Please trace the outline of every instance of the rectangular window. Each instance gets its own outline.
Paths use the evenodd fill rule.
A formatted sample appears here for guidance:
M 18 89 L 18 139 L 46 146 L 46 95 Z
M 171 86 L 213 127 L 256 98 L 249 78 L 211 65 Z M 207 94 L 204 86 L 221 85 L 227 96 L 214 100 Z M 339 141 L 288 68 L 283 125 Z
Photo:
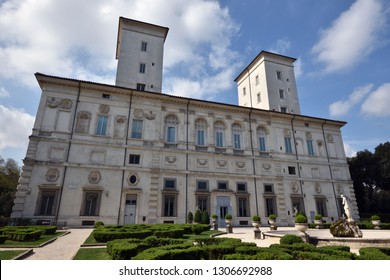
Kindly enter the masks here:
M 309 140 L 308 138 L 307 142 L 308 154 L 312 156 L 314 155 L 314 153 L 313 140 Z
M 327 217 L 328 216 L 326 204 L 326 199 L 324 198 L 315 198 L 317 214 L 319 214 L 323 216 L 323 217 Z
M 145 91 L 146 84 L 145 86 L 145 84 L 137 83 L 137 85 L 136 89 L 139 91 Z
M 247 187 L 246 183 L 238 182 L 237 183 L 237 192 L 245 192 L 247 191 Z
M 239 197 L 237 198 L 238 208 L 238 217 L 247 217 L 249 216 L 248 205 L 248 198 L 246 197 Z
M 208 181 L 206 180 L 197 180 L 197 190 L 200 191 L 207 191 L 208 189 Z
M 276 199 L 273 197 L 266 197 L 265 200 L 265 209 L 266 215 L 267 217 L 272 214 L 273 214 L 277 215 L 276 206 Z
M 208 196 L 197 196 L 197 207 L 201 212 L 205 211 L 209 212 L 208 207 L 209 209 L 208 204 Z
M 197 143 L 195 144 L 200 145 L 202 146 L 205 145 L 205 131 L 203 130 L 197 130 Z
M 281 112 L 283 113 L 287 113 L 287 107 L 280 107 Z
M 228 183 L 225 181 L 219 181 L 218 180 L 217 185 L 218 190 L 227 190 L 228 188 Z
M 259 83 L 259 77 L 260 76 L 256 75 L 255 80 L 255 85 L 259 85 L 260 81 Z
M 274 193 L 273 189 L 273 185 L 271 184 L 264 184 L 264 193 Z
M 132 164 L 138 164 L 136 165 L 140 164 L 140 155 L 132 154 L 130 154 L 129 159 L 129 163 Z
M 147 50 L 147 42 L 141 42 L 141 50 L 142 52 L 146 52 Z
M 287 153 L 291 154 L 292 152 L 291 138 L 289 137 L 285 137 L 284 139 L 285 143 L 285 147 L 286 153 Z
M 39 193 L 37 201 L 37 205 L 35 213 L 36 216 L 54 216 L 56 211 L 57 206 L 56 208 L 58 197 L 58 191 L 56 190 L 43 190 Z
M 280 99 L 285 99 L 284 89 L 283 91 L 283 89 L 279 89 L 279 95 Z
M 244 86 L 243 91 L 243 96 L 247 95 L 246 94 L 246 88 Z
M 143 120 L 139 120 L 133 119 L 132 125 L 131 138 L 140 139 L 142 138 L 142 132 L 143 124 Z
M 140 63 L 139 72 L 141 73 L 145 73 L 146 71 L 146 64 L 144 63 Z
M 241 139 L 240 134 L 234 134 L 233 136 L 234 140 L 233 138 L 234 142 L 234 149 L 241 149 Z
M 164 189 L 176 189 L 176 179 L 164 179 Z
M 277 71 L 276 73 L 277 77 L 278 80 L 282 80 L 282 75 L 281 71 Z
M 96 135 L 106 135 L 107 126 L 108 120 L 108 116 L 100 115 L 98 117 L 98 121 L 96 129 Z
M 288 173 L 291 175 L 296 175 L 296 170 L 294 166 L 288 166 Z
M 168 217 L 175 217 L 176 215 L 176 195 L 163 195 L 163 216 Z
M 260 135 L 259 140 L 259 150 L 262 151 L 266 151 L 265 137 L 261 137 Z
M 215 138 L 216 144 L 215 142 L 216 147 L 222 147 L 224 146 L 223 141 L 223 132 L 216 132 L 216 140 Z
M 106 99 L 110 99 L 110 94 L 102 94 L 102 98 Z
M 257 95 L 257 103 L 260 103 L 261 101 L 261 95 L 259 92 Z
M 292 208 L 292 213 L 299 212 L 304 212 L 303 202 L 303 198 L 301 197 L 293 197 L 291 198 Z
M 176 128 L 174 127 L 167 127 L 167 142 L 170 143 L 175 143 L 176 141 Z
M 85 191 L 84 193 L 83 202 L 81 210 L 81 216 L 99 216 L 99 212 L 101 195 L 101 191 Z

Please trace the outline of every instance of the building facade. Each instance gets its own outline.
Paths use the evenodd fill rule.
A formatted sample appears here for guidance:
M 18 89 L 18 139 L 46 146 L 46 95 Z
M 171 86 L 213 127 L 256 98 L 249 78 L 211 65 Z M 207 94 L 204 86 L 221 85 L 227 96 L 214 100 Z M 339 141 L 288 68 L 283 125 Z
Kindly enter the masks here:
M 294 211 L 304 211 L 310 219 L 319 212 L 328 222 L 343 216 L 340 194 L 344 194 L 352 201 L 354 218 L 360 219 L 344 151 L 341 129 L 345 122 L 300 115 L 299 103 L 286 104 L 295 111 L 275 109 L 271 105 L 268 109 L 242 105 L 238 106 L 167 95 L 159 92 L 160 80 L 149 79 L 148 75 L 160 76 L 155 73 L 141 71 L 140 60 L 131 60 L 127 62 L 140 73 L 132 74 L 128 84 L 109 85 L 45 75 L 40 73 L 35 75 L 42 90 L 41 98 L 13 208 L 12 218 L 28 218 L 40 222 L 72 226 L 89 226 L 100 220 L 106 224 L 185 223 L 188 212 L 193 212 L 198 208 L 220 216 L 219 223 L 223 226 L 225 214 L 233 214 L 235 225 L 250 225 L 251 216 L 260 215 L 266 224 L 268 214 L 276 214 L 278 225 L 292 225 Z M 160 31 L 157 42 L 161 50 L 167 32 L 165 28 L 120 18 L 118 41 L 123 54 L 127 43 L 133 47 L 132 55 L 139 57 L 146 55 L 143 43 L 147 43 L 146 52 L 156 46 L 150 38 L 149 29 Z M 269 70 L 265 63 L 268 84 L 275 84 L 279 96 L 279 74 L 289 78 L 288 86 L 298 101 L 292 65 L 280 68 L 273 63 Z M 121 40 L 123 23 L 144 27 L 148 31 L 142 32 L 136 29 L 137 39 Z M 284 56 L 263 52 L 258 57 L 270 57 L 274 60 L 287 60 Z M 239 95 L 241 84 L 249 80 L 243 71 L 237 79 Z M 158 61 L 162 61 L 162 50 L 160 57 L 144 60 L 147 68 Z M 116 76 L 125 76 L 120 55 L 117 69 L 123 73 Z M 263 91 L 264 96 L 274 94 L 274 90 Z M 146 84 L 143 89 L 136 84 Z M 276 100 L 283 105 L 286 100 Z M 137 54 L 134 45 L 139 49 Z

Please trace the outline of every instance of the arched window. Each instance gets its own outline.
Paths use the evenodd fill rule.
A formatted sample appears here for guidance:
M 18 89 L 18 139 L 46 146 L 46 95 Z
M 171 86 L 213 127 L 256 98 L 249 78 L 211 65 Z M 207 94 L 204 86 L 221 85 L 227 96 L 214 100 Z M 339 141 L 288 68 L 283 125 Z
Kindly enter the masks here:
M 207 124 L 205 120 L 203 119 L 197 119 L 195 123 L 196 139 L 196 145 L 202 146 L 206 145 L 206 130 Z
M 215 142 L 215 146 L 218 147 L 224 147 L 225 145 L 225 126 L 223 122 L 222 121 L 218 121 L 214 123 Z
M 166 142 L 169 143 L 176 143 L 177 141 L 177 132 L 178 120 L 176 116 L 171 114 L 172 115 L 168 115 L 165 119 L 165 124 Z
M 233 144 L 234 149 L 241 149 L 242 145 L 242 128 L 240 124 L 236 123 L 235 122 L 232 126 Z
M 257 133 L 258 145 L 259 151 L 265 151 L 267 150 L 266 141 L 266 132 L 265 128 L 260 126 L 260 127 L 257 128 Z

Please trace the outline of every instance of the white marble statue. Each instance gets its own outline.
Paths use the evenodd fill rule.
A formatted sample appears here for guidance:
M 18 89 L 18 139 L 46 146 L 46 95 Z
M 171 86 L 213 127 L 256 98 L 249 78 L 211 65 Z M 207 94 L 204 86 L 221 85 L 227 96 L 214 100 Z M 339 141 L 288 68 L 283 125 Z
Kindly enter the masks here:
M 342 201 L 343 207 L 344 205 L 344 210 L 347 217 L 348 222 L 353 222 L 354 220 L 352 216 L 352 212 L 351 205 L 349 200 L 345 195 L 341 194 Z

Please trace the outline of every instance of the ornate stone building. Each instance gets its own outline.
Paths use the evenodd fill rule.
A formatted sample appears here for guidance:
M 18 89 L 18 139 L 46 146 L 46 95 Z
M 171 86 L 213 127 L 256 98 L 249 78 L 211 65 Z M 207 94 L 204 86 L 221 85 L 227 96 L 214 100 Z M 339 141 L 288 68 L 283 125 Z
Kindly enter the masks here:
M 40 74 L 35 75 L 42 90 L 42 94 L 27 152 L 12 214 L 12 218 L 30 218 L 39 222 L 46 221 L 53 224 L 73 226 L 92 225 L 96 221 L 102 221 L 106 224 L 160 223 L 185 223 L 188 212 L 199 208 L 222 217 L 228 213 L 233 215 L 235 225 L 250 225 L 251 216 L 260 215 L 266 224 L 268 214 L 277 214 L 279 225 L 292 225 L 294 209 L 305 212 L 309 218 L 320 212 L 328 222 L 343 215 L 340 194 L 351 198 L 355 220 L 359 217 L 340 130 L 345 122 L 301 115 L 293 68 L 295 59 L 262 51 L 237 78 L 240 106 L 173 96 L 161 93 L 162 75 L 162 48 L 169 29 L 120 17 L 117 53 L 118 63 L 116 86 Z M 221 227 L 225 220 L 219 219 Z

